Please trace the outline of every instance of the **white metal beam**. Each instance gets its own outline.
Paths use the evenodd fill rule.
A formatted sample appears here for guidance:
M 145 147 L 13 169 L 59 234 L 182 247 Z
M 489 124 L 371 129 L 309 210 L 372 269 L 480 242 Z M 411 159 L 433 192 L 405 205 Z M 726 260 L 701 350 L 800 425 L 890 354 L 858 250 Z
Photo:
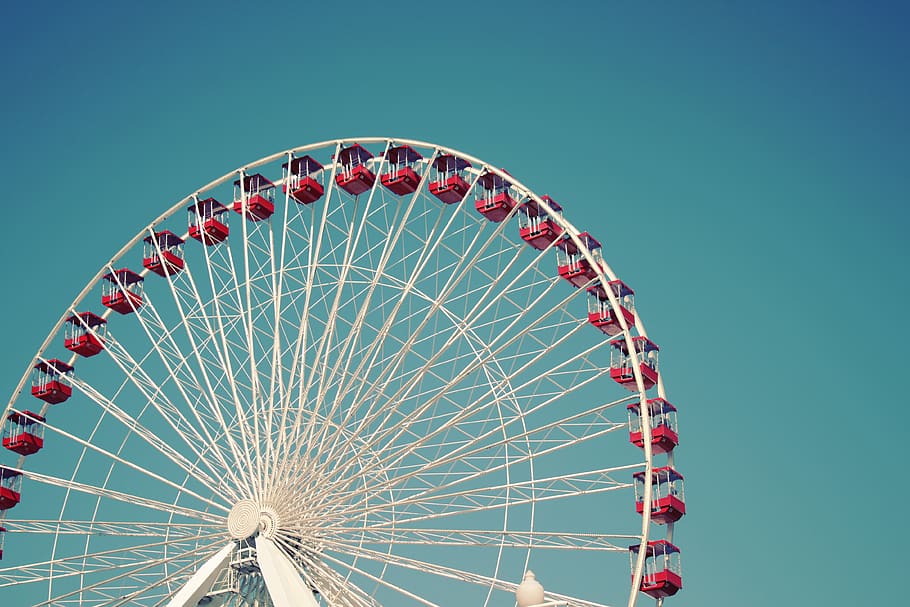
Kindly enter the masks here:
M 293 564 L 281 550 L 271 540 L 260 535 L 255 539 L 258 563 L 270 597 L 275 607 L 319 607 L 312 592 L 306 585 Z
M 203 564 L 174 597 L 168 604 L 168 607 L 196 607 L 201 599 L 209 592 L 218 576 L 229 564 L 230 558 L 235 546 L 234 541 L 230 542 Z

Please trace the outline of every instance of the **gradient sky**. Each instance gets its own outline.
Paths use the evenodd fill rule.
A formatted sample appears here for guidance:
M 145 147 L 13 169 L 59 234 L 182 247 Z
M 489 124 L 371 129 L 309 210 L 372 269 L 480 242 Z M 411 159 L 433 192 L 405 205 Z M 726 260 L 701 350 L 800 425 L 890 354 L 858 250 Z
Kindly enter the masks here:
M 6 323 L 0 389 L 10 392 L 49 329 L 90 277 L 131 237 L 177 200 L 237 166 L 291 146 L 333 138 L 373 135 L 421 139 L 459 149 L 508 169 L 526 184 L 561 201 L 571 222 L 598 235 L 610 264 L 636 291 L 636 303 L 652 337 L 659 343 L 669 399 L 680 408 L 681 443 L 676 464 L 685 475 L 688 513 L 677 528 L 686 588 L 667 606 L 879 605 L 899 603 L 902 549 L 909 538 L 901 513 L 910 496 L 903 478 L 909 402 L 899 385 L 909 333 L 906 318 L 910 159 L 908 6 L 889 2 L 659 2 L 259 3 L 151 2 L 36 2 L 4 5 L 0 29 L 2 143 L 0 161 L 6 215 L 0 249 L 4 287 L 0 315 Z

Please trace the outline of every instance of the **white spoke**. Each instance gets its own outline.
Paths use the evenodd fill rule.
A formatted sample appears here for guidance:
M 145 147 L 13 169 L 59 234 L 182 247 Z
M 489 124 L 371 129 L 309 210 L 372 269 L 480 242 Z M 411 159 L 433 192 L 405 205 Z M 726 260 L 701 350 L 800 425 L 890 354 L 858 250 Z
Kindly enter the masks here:
M 428 529 L 398 527 L 389 530 L 377 529 L 351 529 L 344 535 L 336 536 L 336 545 L 406 545 L 463 547 L 504 546 L 509 548 L 526 549 L 582 550 L 593 551 L 619 552 L 626 553 L 630 542 L 640 541 L 640 536 L 608 534 L 552 532 L 535 531 L 529 532 L 446 529 Z M 338 534 L 344 533 L 344 528 L 338 528 Z M 613 542 L 622 541 L 621 545 Z
M 58 478 L 30 471 L 22 470 L 7 466 L 7 469 L 21 474 L 26 478 L 49 485 L 65 489 L 72 490 L 102 498 L 109 499 L 146 508 L 180 516 L 212 522 L 218 522 L 224 519 L 214 514 L 178 506 L 139 496 L 96 486 Z
M 211 523 L 149 523 L 137 521 L 70 520 L 27 520 L 6 518 L 2 523 L 11 533 L 32 534 L 46 534 L 144 537 L 174 537 L 179 538 L 198 535 L 202 532 L 221 532 L 224 525 Z

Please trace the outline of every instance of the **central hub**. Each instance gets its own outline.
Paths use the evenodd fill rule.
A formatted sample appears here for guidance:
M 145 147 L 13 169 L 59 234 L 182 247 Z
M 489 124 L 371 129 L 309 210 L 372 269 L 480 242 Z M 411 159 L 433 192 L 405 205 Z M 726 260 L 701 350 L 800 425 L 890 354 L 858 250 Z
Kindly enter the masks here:
M 279 518 L 275 509 L 268 505 L 261 505 L 253 500 L 245 499 L 236 503 L 229 513 L 227 524 L 231 537 L 238 540 L 250 538 L 258 532 L 265 537 L 272 538 L 279 526 Z
M 264 505 L 260 508 L 259 527 L 259 533 L 264 537 L 272 539 L 278 530 L 279 524 L 279 518 L 275 509 L 268 505 Z

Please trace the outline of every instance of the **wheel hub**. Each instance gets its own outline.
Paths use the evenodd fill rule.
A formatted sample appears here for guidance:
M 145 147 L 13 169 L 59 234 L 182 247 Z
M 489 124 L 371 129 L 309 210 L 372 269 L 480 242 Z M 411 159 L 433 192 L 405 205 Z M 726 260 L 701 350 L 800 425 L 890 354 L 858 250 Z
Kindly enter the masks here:
M 269 538 L 273 537 L 279 528 L 280 520 L 278 513 L 273 507 L 267 504 L 260 504 L 254 500 L 245 499 L 235 503 L 228 516 L 227 525 L 229 533 L 233 539 L 247 539 L 258 533 L 263 536 Z

